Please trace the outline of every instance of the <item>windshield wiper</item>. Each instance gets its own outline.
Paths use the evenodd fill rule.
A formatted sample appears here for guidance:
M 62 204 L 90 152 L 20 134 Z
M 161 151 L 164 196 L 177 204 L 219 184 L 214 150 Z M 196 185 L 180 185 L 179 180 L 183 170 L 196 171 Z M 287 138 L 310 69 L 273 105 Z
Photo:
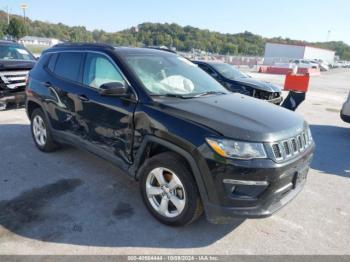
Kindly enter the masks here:
M 186 96 L 178 94 L 174 94 L 168 93 L 170 94 L 153 94 L 150 96 L 163 97 L 169 97 L 178 98 L 185 99 L 192 98 L 192 96 Z
M 226 94 L 226 92 L 218 91 L 210 91 L 206 92 L 200 93 L 192 97 L 200 97 L 209 95 L 222 94 Z
M 193 95 L 189 95 L 173 94 L 172 93 L 166 94 L 153 94 L 150 96 L 165 97 L 171 97 L 184 99 L 188 99 L 200 97 L 209 95 L 220 94 L 226 94 L 225 92 L 219 91 L 207 91 L 209 92 L 205 92 Z

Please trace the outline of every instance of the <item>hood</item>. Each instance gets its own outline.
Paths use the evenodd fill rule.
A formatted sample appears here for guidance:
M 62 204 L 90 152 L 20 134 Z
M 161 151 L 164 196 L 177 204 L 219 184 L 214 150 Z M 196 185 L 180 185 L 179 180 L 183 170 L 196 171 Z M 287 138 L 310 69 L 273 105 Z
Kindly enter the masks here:
M 159 101 L 166 108 L 164 108 L 169 114 L 198 123 L 211 129 L 226 137 L 240 140 L 260 142 L 270 142 L 282 140 L 293 136 L 300 133 L 307 125 L 303 118 L 293 112 L 267 102 L 236 93 L 231 94 L 212 96 L 181 100 L 170 98 L 165 98 Z
M 270 92 L 281 92 L 281 88 L 271 83 L 259 80 L 252 78 L 250 78 L 246 77 L 248 78 L 243 78 L 235 79 L 234 81 L 243 85 L 248 86 L 253 88 L 262 90 Z
M 0 60 L 0 71 L 11 70 L 29 70 L 33 68 L 36 62 L 34 61 L 28 61 L 10 60 Z

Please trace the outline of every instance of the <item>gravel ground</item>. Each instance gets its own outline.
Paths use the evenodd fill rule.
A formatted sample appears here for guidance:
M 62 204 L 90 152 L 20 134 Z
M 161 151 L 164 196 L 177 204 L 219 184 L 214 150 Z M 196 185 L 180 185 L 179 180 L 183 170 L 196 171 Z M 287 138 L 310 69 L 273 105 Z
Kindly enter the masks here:
M 131 180 L 121 171 L 109 163 L 81 150 L 68 147 L 55 153 L 45 154 L 38 151 L 33 144 L 29 129 L 29 123 L 23 109 L 19 109 L 0 112 L 0 254 L 210 254 L 222 255 L 229 254 L 350 254 L 350 124 L 343 123 L 339 116 L 339 110 L 349 91 L 350 70 L 337 70 L 312 78 L 310 92 L 298 112 L 310 123 L 317 146 L 315 156 L 305 189 L 287 206 L 272 217 L 258 220 L 237 220 L 235 224 L 227 225 L 211 225 L 203 218 L 195 224 L 182 228 L 171 228 L 162 225 L 152 218 L 143 205 L 140 197 L 137 183 Z M 283 77 L 273 75 L 251 74 L 255 77 L 279 84 L 283 84 Z

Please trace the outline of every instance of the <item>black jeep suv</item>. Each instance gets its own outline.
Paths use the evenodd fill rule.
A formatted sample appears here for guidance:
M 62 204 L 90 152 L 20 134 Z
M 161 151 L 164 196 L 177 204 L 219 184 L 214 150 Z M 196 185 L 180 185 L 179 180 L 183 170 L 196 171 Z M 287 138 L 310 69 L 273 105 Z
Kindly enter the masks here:
M 26 49 L 21 45 L 15 42 L 9 41 L 0 41 L 0 110 L 6 109 L 7 105 L 12 102 L 18 105 L 24 102 L 24 91 L 26 83 L 26 78 L 30 69 L 34 66 L 35 60 L 34 56 Z
M 72 144 L 94 153 L 114 163 L 140 182 L 141 194 L 145 204 L 154 217 L 167 225 L 184 225 L 195 221 L 205 210 L 208 220 L 215 223 L 228 223 L 234 216 L 253 217 L 264 217 L 270 215 L 282 207 L 300 191 L 305 183 L 313 153 L 314 145 L 308 124 L 295 113 L 247 96 L 229 92 L 210 76 L 186 59 L 173 53 L 150 49 L 114 47 L 100 44 L 60 44 L 44 52 L 29 76 L 26 92 L 26 107 L 35 144 L 42 151 L 49 152 L 58 148 L 59 144 Z
M 284 98 L 281 95 L 281 88 L 268 82 L 263 81 L 251 78 L 250 76 L 240 71 L 233 66 L 225 63 L 214 61 L 192 61 L 196 64 L 202 69 L 212 76 L 230 91 L 235 92 L 254 97 L 255 98 L 265 100 L 274 104 L 280 105 Z

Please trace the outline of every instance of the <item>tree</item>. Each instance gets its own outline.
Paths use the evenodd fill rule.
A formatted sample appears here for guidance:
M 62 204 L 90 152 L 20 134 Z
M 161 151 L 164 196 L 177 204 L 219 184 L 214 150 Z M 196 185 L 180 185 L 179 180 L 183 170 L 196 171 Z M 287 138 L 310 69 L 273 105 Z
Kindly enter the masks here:
M 193 49 L 199 49 L 210 52 L 215 53 L 235 55 L 241 54 L 248 55 L 263 55 L 266 42 L 272 42 L 292 44 L 305 44 L 328 49 L 334 50 L 341 59 L 350 59 L 350 46 L 343 42 L 338 41 L 310 43 L 308 42 L 279 37 L 271 38 L 264 38 L 247 31 L 236 34 L 224 34 L 201 29 L 190 26 L 183 27 L 177 24 L 145 23 L 138 25 L 136 31 L 134 27 L 117 32 L 106 32 L 102 30 L 89 31 L 85 27 L 81 26 L 70 27 L 61 23 L 56 24 L 39 21 L 34 21 L 28 18 L 26 20 L 26 27 L 23 23 L 23 18 L 17 15 L 12 15 L 10 28 L 7 29 L 7 14 L 0 10 L 0 38 L 7 33 L 11 34 L 14 38 L 20 38 L 26 34 L 34 36 L 56 38 L 64 41 L 85 42 L 103 42 L 115 45 L 138 46 L 164 45 L 169 46 L 173 45 L 179 51 L 190 51 Z
M 7 32 L 9 35 L 16 39 L 19 39 L 25 36 L 26 34 L 26 30 L 25 25 L 23 21 L 17 18 L 12 18 L 10 22 L 8 27 Z
M 0 39 L 1 39 L 6 35 L 7 29 L 7 24 L 4 22 L 0 21 Z

